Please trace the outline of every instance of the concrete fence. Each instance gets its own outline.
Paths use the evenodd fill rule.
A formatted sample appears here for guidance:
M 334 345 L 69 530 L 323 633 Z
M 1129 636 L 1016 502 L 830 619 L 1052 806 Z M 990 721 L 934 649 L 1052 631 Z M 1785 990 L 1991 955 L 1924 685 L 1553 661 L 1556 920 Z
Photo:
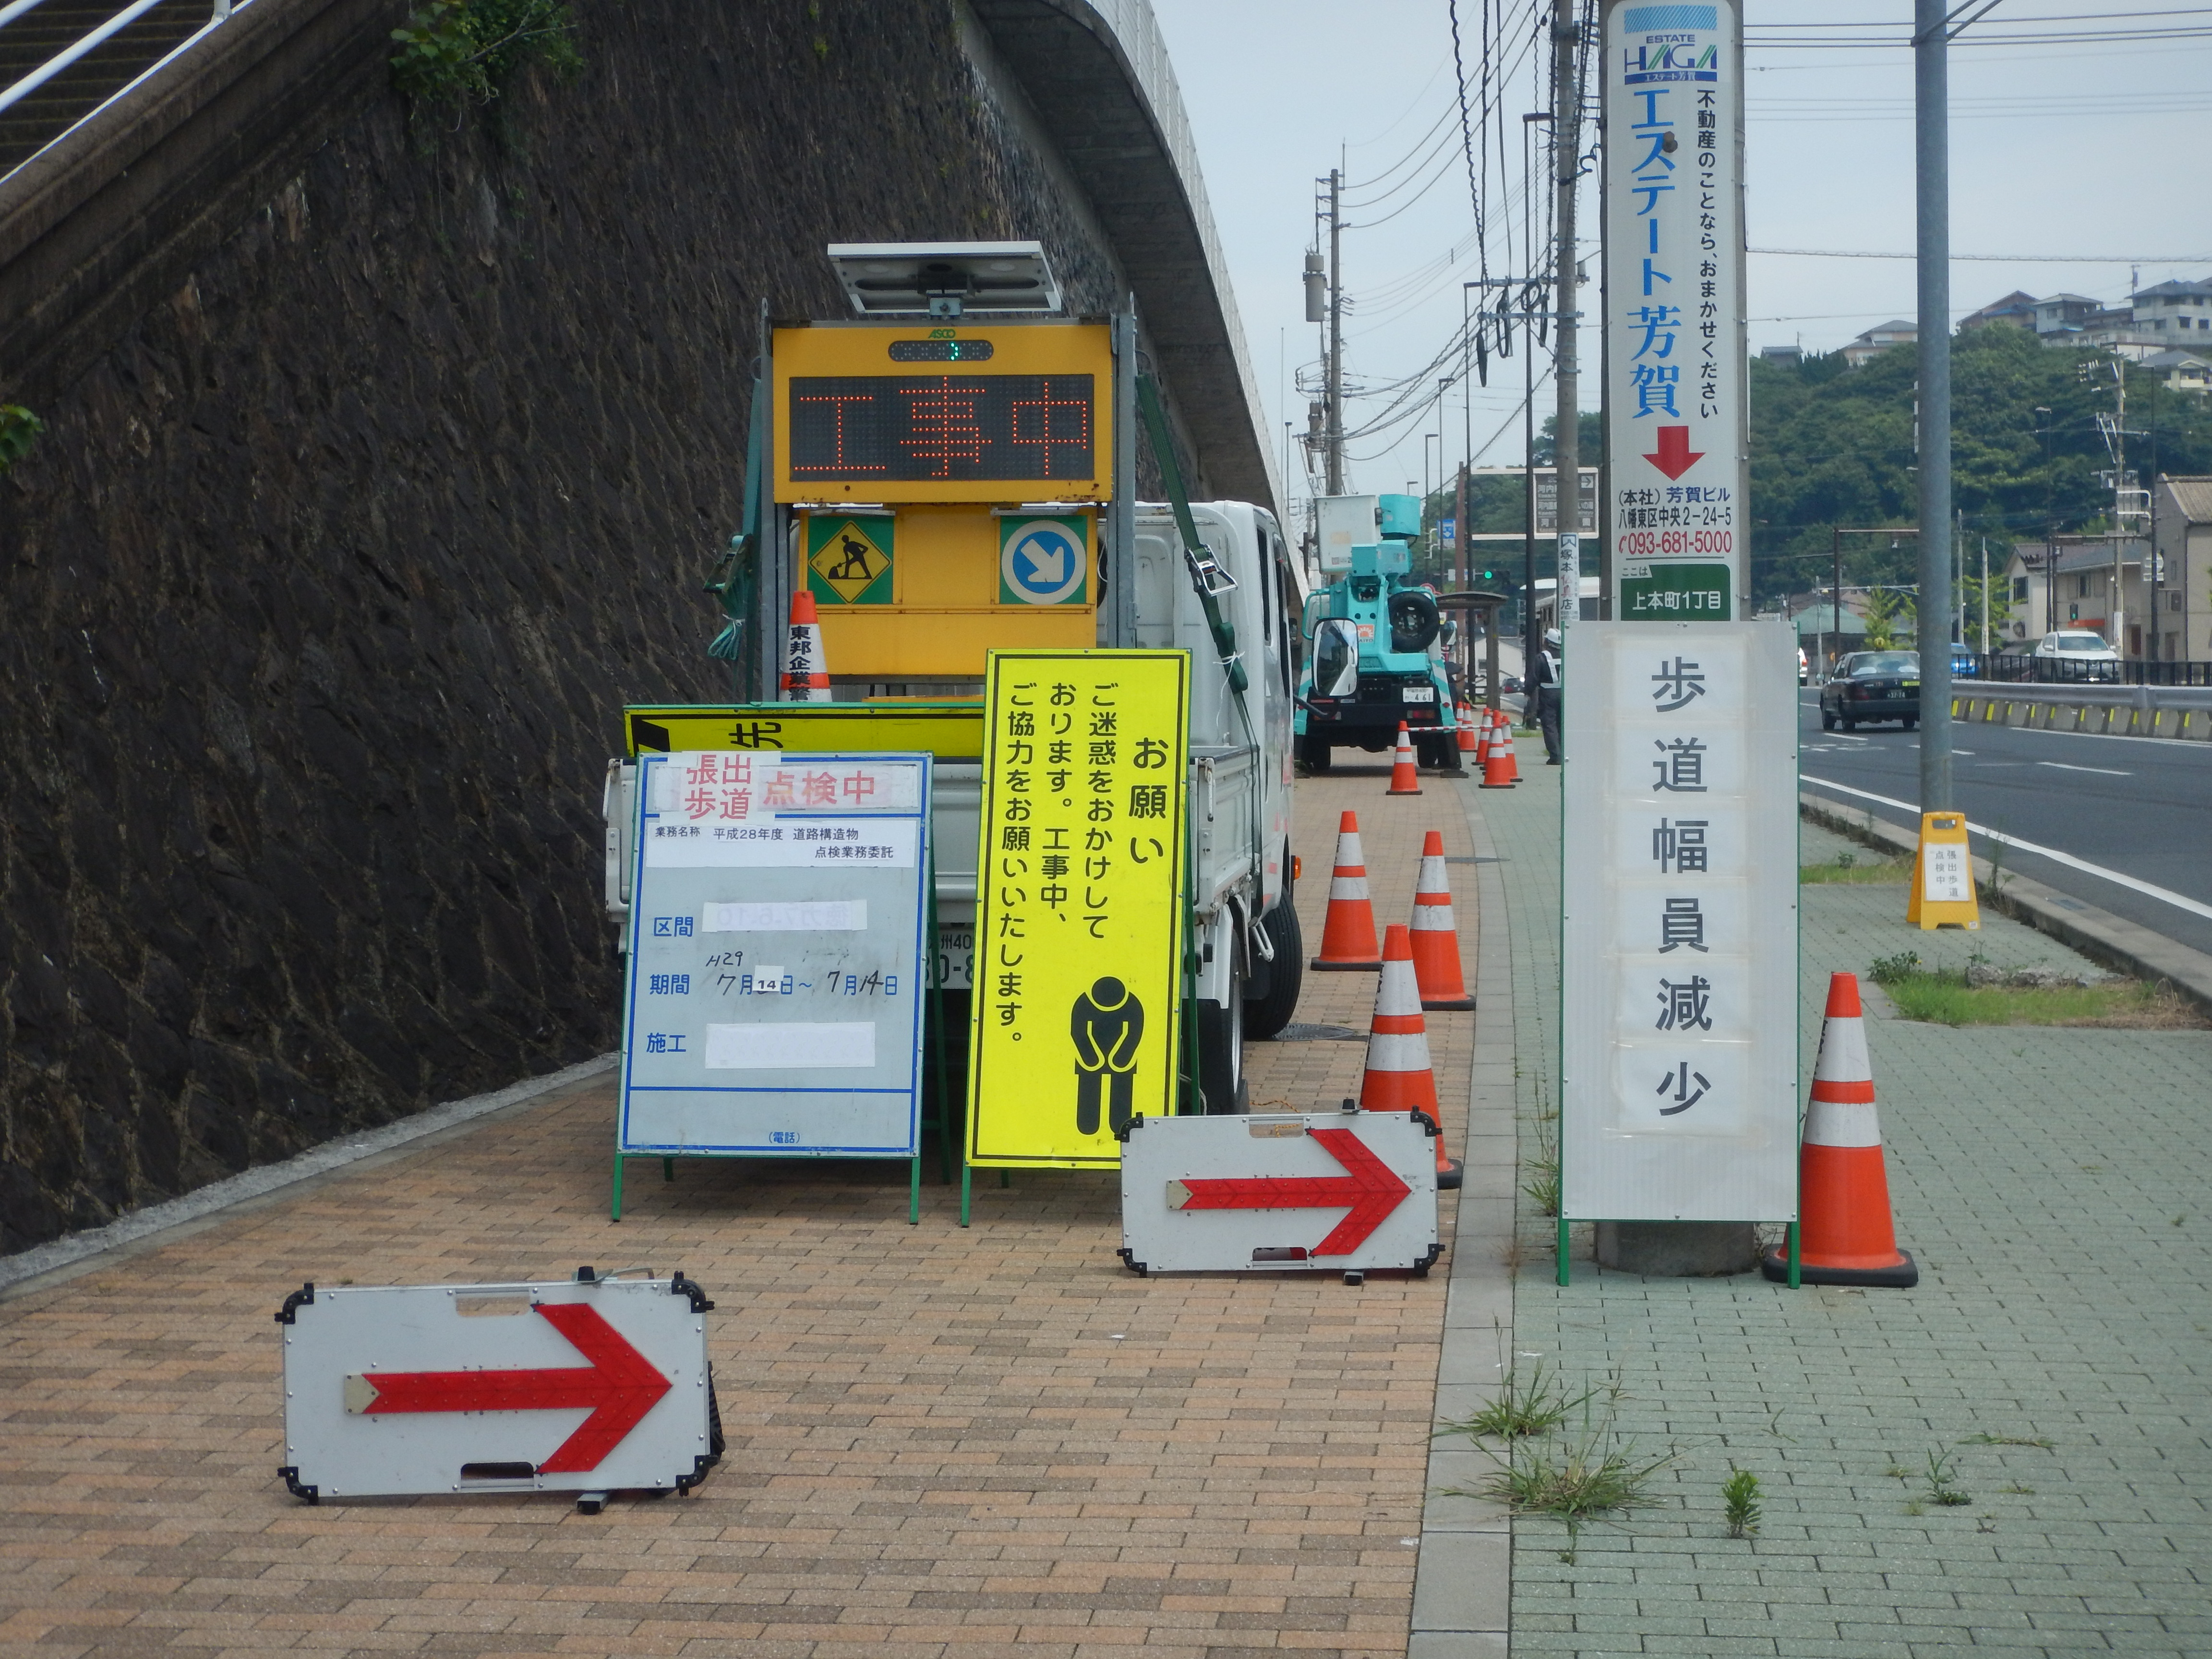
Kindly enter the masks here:
M 1954 691 L 1951 709 L 1955 720 L 2045 730 L 2212 741 L 2212 689 L 2148 686 L 2067 687 L 2031 684 L 1979 687 Z

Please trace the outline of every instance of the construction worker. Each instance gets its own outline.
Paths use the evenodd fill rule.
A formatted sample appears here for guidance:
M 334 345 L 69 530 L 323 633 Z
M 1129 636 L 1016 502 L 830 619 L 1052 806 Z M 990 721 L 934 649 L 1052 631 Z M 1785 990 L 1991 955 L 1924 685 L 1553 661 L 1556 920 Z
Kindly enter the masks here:
M 1549 766 L 1562 764 L 1560 723 L 1564 684 L 1563 674 L 1562 638 L 1559 629 L 1546 631 L 1534 678 L 1535 708 Z

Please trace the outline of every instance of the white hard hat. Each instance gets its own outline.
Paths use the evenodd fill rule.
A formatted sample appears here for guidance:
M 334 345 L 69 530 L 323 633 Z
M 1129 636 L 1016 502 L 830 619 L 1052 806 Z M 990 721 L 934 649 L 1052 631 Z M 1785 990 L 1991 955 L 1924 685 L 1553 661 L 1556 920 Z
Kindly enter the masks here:
M 1553 629 L 1547 631 L 1543 636 L 1545 644 L 1553 647 L 1559 647 L 1562 642 L 1562 636 L 1559 629 Z

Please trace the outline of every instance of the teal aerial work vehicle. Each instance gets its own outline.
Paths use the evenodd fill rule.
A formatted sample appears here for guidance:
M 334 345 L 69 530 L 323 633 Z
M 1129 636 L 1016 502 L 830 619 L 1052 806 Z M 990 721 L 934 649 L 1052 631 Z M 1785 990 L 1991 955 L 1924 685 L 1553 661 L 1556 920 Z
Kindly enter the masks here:
M 1328 583 L 1306 600 L 1302 629 L 1312 644 L 1306 653 L 1294 718 L 1298 757 L 1311 772 L 1327 769 L 1333 749 L 1390 750 L 1401 722 L 1409 729 L 1420 765 L 1454 769 L 1459 763 L 1457 712 L 1444 657 L 1446 630 L 1434 590 L 1411 576 L 1411 541 L 1420 533 L 1421 502 L 1413 495 L 1328 496 L 1316 501 L 1321 569 Z

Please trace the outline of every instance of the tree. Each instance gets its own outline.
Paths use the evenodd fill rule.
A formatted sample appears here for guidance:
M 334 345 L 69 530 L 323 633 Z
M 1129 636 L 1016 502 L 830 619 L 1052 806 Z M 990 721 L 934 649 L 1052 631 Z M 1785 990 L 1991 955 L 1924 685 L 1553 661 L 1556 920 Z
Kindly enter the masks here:
M 1917 353 L 1900 346 L 1851 369 L 1837 353 L 1789 365 L 1751 362 L 1751 545 L 1753 592 L 1766 598 L 1805 590 L 1828 568 L 1832 526 L 1913 526 L 1917 520 L 1914 413 Z M 2080 368 L 2111 360 L 2103 350 L 2048 346 L 2027 330 L 2000 325 L 1963 331 L 1954 339 L 1953 492 L 1970 542 L 1986 533 L 2008 562 L 2014 542 L 2104 527 L 2111 495 L 2094 476 L 2111 464 L 2094 417 L 2112 405 L 2109 373 L 2088 384 Z M 2130 466 L 2143 473 L 2212 471 L 2212 414 L 2204 398 L 2171 391 L 2154 376 L 2136 373 L 2130 375 L 2128 424 L 2147 434 L 2129 439 Z M 1912 581 L 1917 565 L 1909 537 L 1893 547 L 1870 538 L 1846 549 L 1845 582 Z

